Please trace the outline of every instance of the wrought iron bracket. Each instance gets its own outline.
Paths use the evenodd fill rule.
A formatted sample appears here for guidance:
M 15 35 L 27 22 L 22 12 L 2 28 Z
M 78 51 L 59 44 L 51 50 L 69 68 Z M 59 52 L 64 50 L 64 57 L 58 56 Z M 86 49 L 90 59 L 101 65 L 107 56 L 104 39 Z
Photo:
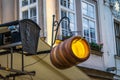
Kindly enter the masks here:
M 70 19 L 67 17 L 66 16 L 61 18 L 59 21 L 55 20 L 55 15 L 53 15 L 53 19 L 52 28 L 52 33 L 51 46 L 51 50 L 53 46 L 57 37 L 58 32 L 60 25 L 63 20 L 67 20 L 68 21 L 68 25 L 70 28 Z M 54 32 L 55 32 L 55 33 L 54 34 Z

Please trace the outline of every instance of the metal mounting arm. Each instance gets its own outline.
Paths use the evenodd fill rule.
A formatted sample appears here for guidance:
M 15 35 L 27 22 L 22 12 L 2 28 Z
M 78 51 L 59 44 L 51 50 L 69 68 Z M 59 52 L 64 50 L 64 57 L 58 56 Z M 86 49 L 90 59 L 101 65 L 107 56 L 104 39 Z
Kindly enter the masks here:
M 66 16 L 61 18 L 59 21 L 55 20 L 55 15 L 53 15 L 53 19 L 52 30 L 52 36 L 51 43 L 51 47 L 52 49 L 53 45 L 55 42 L 58 32 L 60 25 L 63 20 L 67 20 L 68 22 L 68 27 L 70 27 L 70 19 L 67 17 Z M 54 36 L 54 32 L 55 30 L 55 34 Z M 56 25 L 56 30 L 55 28 Z

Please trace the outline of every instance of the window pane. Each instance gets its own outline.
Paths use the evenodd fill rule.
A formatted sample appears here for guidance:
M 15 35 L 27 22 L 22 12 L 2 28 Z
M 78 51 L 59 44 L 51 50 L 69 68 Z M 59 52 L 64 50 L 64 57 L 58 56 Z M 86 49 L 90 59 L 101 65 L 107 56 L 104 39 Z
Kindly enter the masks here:
M 83 9 L 82 11 L 84 15 L 87 15 L 87 10 Z
M 75 25 L 71 23 L 70 24 L 70 29 L 71 31 L 75 31 Z
M 94 29 L 90 29 L 90 32 L 91 38 L 95 39 L 95 30 Z
M 68 17 L 69 17 L 71 23 L 75 23 L 75 17 L 73 13 L 68 13 Z
M 72 9 L 73 11 L 74 9 L 74 0 L 68 0 L 68 8 Z
M 28 0 L 22 0 L 22 6 L 24 6 L 28 5 Z
M 67 16 L 67 12 L 62 10 L 61 11 L 61 18 Z
M 88 11 L 89 15 L 88 13 L 89 17 L 94 18 L 94 6 L 90 5 L 88 5 Z
M 69 36 L 71 31 L 70 27 L 68 25 L 68 21 L 67 20 L 63 20 L 62 23 L 62 35 L 65 36 Z
M 88 5 L 88 11 L 90 12 L 94 12 L 94 6 L 90 5 Z
M 74 10 L 74 0 L 60 0 L 61 5 L 72 10 Z
M 82 11 L 84 15 L 87 15 L 87 3 L 82 2 Z
M 84 18 L 83 19 L 83 26 L 87 28 L 88 28 L 88 19 Z
M 92 42 L 96 43 L 96 40 L 95 39 L 91 39 L 91 43 Z
M 85 37 L 89 37 L 89 29 L 88 28 L 84 28 L 84 35 Z
M 82 8 L 87 10 L 87 3 L 82 2 Z
M 35 17 L 36 15 L 36 7 L 34 7 L 30 9 L 30 17 Z
M 61 18 L 67 16 L 67 12 L 62 10 L 61 11 Z M 62 29 L 63 29 L 67 28 L 64 26 L 67 26 L 67 24 L 66 20 L 63 20 L 62 23 Z
M 72 13 L 68 13 L 68 16 L 70 20 L 70 31 L 75 31 L 75 15 Z
M 83 2 L 82 3 L 82 12 L 83 14 L 92 18 L 95 18 L 95 14 L 94 7 L 93 5 Z
M 36 16 L 37 16 L 36 11 L 36 7 L 34 7 L 30 9 L 30 19 L 31 19 L 36 22 L 37 21 Z
M 95 17 L 94 14 L 95 13 L 89 12 L 89 17 L 94 18 Z
M 23 19 L 27 19 L 28 17 L 28 10 L 22 12 L 22 17 Z
M 90 32 L 91 42 L 95 42 L 95 23 L 93 21 L 89 21 Z
M 91 21 L 89 21 L 89 24 L 90 28 L 95 28 L 95 22 Z
M 35 0 L 30 0 L 30 3 L 35 3 L 37 1 Z
M 67 7 L 67 4 L 66 0 L 61 0 L 61 5 L 65 7 Z
M 84 31 L 84 36 L 89 42 L 89 28 L 88 23 L 88 19 L 84 18 L 83 19 L 83 25 L 84 29 L 83 27 Z
M 64 36 L 68 36 L 69 34 L 68 30 L 69 31 L 68 29 L 67 22 L 68 21 L 63 21 L 62 24 L 62 35 Z
M 60 0 L 60 4 L 63 5 L 64 5 L 64 0 Z
M 67 30 L 67 22 L 68 21 L 64 20 L 62 22 L 62 28 Z
M 67 33 L 68 35 L 67 31 L 63 30 L 62 31 L 62 36 L 68 36 Z
M 116 38 L 116 50 L 117 48 L 116 52 L 117 50 L 117 55 L 120 56 L 120 39 L 118 38 Z
M 37 18 L 35 17 L 31 18 L 29 18 L 35 22 L 37 22 Z
M 120 31 L 120 27 L 115 27 L 115 32 L 116 36 L 120 36 L 120 32 L 118 31 Z M 119 24 L 115 24 L 115 26 L 119 26 Z

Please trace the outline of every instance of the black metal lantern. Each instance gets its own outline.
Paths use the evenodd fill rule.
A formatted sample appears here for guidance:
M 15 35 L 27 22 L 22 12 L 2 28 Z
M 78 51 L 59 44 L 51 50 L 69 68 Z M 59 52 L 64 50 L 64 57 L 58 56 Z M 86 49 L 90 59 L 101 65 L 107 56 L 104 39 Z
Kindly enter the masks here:
M 36 23 L 29 19 L 23 19 L 25 20 L 21 20 L 19 23 L 20 29 L 21 38 L 23 49 L 23 51 L 25 51 L 30 54 L 36 54 L 37 52 L 38 42 L 39 38 L 40 28 Z

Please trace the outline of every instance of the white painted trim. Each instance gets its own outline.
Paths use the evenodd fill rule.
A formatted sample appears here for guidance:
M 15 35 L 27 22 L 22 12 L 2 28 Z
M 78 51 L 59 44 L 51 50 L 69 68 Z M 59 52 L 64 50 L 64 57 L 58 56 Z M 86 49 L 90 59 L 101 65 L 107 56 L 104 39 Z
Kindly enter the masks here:
M 29 7 L 30 8 L 37 6 L 37 0 L 36 1 L 36 3 L 30 4 Z
M 77 31 L 78 30 L 77 27 L 77 23 L 76 12 L 76 0 L 72 0 L 74 1 L 74 8 L 75 14 L 74 12 L 75 16 L 75 28 L 74 26 L 75 29 L 73 30 Z M 78 33 L 77 32 L 77 34 L 78 34 Z
M 44 7 L 43 11 L 44 17 L 43 15 L 44 20 L 43 18 L 44 22 L 43 24 L 45 25 L 43 25 L 44 27 L 44 37 L 47 37 L 47 20 L 46 7 L 46 0 L 43 0 L 43 7 Z
M 22 12 L 21 8 L 22 10 L 21 5 L 22 7 L 21 0 L 19 0 L 19 5 L 20 3 L 19 8 L 19 15 L 20 21 L 22 19 L 22 15 L 21 10 Z
M 115 51 L 114 55 L 118 55 L 117 54 L 116 48 L 117 50 L 116 45 L 116 40 L 114 39 L 116 39 L 115 35 L 115 31 L 114 24 L 115 20 L 116 20 L 112 14 L 112 22 L 113 22 L 112 26 L 113 30 L 112 28 L 113 36 L 112 34 L 113 38 L 113 43 L 115 44 L 114 47 L 114 53 Z M 119 20 L 119 22 L 120 22 L 120 21 Z
M 75 10 L 72 10 L 60 5 L 60 8 L 72 13 L 75 13 Z
M 39 24 L 39 13 L 38 10 L 39 12 L 38 8 L 39 4 L 38 6 L 38 0 L 36 0 L 36 14 L 37 24 Z
M 93 6 L 95 6 L 95 5 L 85 0 L 80 1 L 83 2 L 84 2 Z
M 61 19 L 61 5 L 60 0 L 59 1 L 59 19 Z M 60 31 L 59 30 L 60 34 L 59 35 L 63 34 L 62 33 L 62 29 L 63 28 L 59 27 Z M 61 26 L 61 25 L 60 24 L 60 26 Z
M 23 8 L 22 6 L 21 11 L 25 11 L 29 9 L 29 7 L 27 6 L 24 7 Z

